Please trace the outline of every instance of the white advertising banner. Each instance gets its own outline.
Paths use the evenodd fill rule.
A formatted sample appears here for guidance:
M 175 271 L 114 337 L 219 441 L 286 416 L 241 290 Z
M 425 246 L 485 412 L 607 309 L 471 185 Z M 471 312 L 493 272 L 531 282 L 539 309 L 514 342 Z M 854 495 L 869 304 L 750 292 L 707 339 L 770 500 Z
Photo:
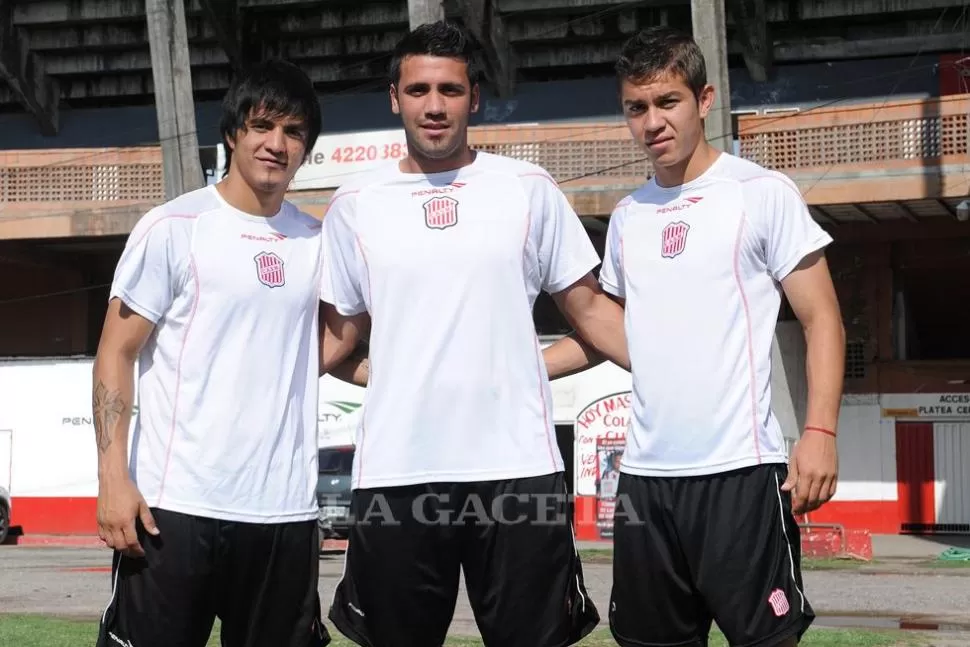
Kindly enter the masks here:
M 66 359 L 0 362 L 0 391 L 4 396 L 0 412 L 0 482 L 17 497 L 92 497 L 97 495 L 97 455 L 91 406 L 93 360 L 88 358 Z M 354 443 L 365 390 L 327 375 L 321 378 L 319 394 L 318 446 L 350 445 Z M 10 468 L 11 474 L 5 474 L 4 467 Z
M 618 467 L 618 463 L 625 445 L 627 431 L 632 414 L 630 390 L 604 396 L 590 403 L 577 414 L 575 431 L 577 444 L 576 459 L 576 496 L 605 496 L 612 499 L 612 492 L 606 484 L 618 475 L 613 473 Z
M 318 415 L 318 447 L 329 447 L 355 444 L 357 430 L 362 411 L 365 389 L 342 381 L 328 374 L 321 377 L 319 397 L 320 407 Z
M 958 420 L 970 420 L 970 393 L 913 393 L 909 394 L 883 394 L 879 396 L 882 416 L 886 418 Z
M 5 399 L 0 411 L 0 428 L 11 430 L 12 470 L 10 477 L 11 494 L 22 497 L 77 496 L 88 497 L 97 495 L 97 455 L 91 407 L 93 361 L 88 359 L 53 361 L 16 361 L 0 365 L 0 389 Z
M 621 459 L 626 446 L 626 437 L 632 414 L 630 390 L 604 396 L 590 403 L 578 413 L 576 421 L 577 450 L 576 463 L 576 496 L 595 496 L 597 533 L 600 539 L 612 538 L 614 515 L 617 503 L 616 498 Z
M 359 173 L 391 161 L 401 159 L 408 153 L 403 129 L 390 130 L 368 131 L 320 136 L 307 160 L 299 170 L 290 186 L 290 191 L 330 189 L 337 188 Z M 225 167 L 225 151 L 223 146 L 218 146 L 216 180 L 221 180 Z

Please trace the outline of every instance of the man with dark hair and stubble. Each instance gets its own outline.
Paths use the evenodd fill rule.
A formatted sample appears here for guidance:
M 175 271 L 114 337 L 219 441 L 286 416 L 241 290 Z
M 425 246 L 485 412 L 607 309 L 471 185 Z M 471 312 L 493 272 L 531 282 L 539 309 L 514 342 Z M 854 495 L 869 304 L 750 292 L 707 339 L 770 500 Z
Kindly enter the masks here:
M 365 647 L 427 647 L 443 645 L 455 608 L 461 571 L 484 643 L 490 647 L 564 647 L 578 641 L 595 627 L 600 617 L 585 589 L 581 564 L 566 516 L 567 490 L 552 419 L 552 398 L 531 311 L 540 289 L 549 292 L 570 321 L 600 353 L 625 366 L 627 362 L 621 308 L 601 291 L 591 272 L 600 261 L 579 218 L 548 173 L 534 164 L 469 149 L 467 128 L 479 102 L 479 75 L 471 41 L 460 27 L 440 22 L 419 27 L 397 44 L 390 69 L 390 101 L 393 112 L 402 117 L 408 156 L 358 177 L 337 191 L 324 218 L 324 281 L 322 289 L 327 325 L 343 355 L 369 330 L 369 364 L 366 399 L 356 444 L 351 511 L 353 519 L 344 573 L 335 591 L 329 617 L 340 632 Z
M 814 510 L 834 496 L 838 471 L 836 436 L 843 378 L 844 334 L 840 311 L 823 251 L 832 238 L 814 222 L 796 185 L 783 175 L 713 148 L 704 137 L 704 123 L 714 100 L 700 49 L 690 36 L 666 27 L 645 30 L 626 43 L 617 65 L 622 106 L 630 131 L 653 165 L 655 177 L 618 204 L 610 220 L 600 282 L 624 307 L 633 381 L 633 417 L 621 463 L 614 534 L 614 581 L 609 616 L 613 636 L 622 647 L 704 646 L 714 620 L 733 647 L 795 646 L 815 617 L 802 586 L 799 528 L 793 515 Z M 808 403 L 806 425 L 789 458 L 780 424 L 770 407 L 771 347 L 783 294 L 803 326 L 807 345 Z M 596 362 L 595 353 L 576 337 L 566 337 L 544 351 L 551 377 L 573 373 Z
M 228 647 L 322 647 L 330 642 L 317 595 L 319 547 L 317 520 L 318 299 L 321 267 L 320 222 L 284 200 L 285 191 L 321 132 L 319 98 L 304 72 L 286 62 L 265 62 L 236 77 L 224 100 L 220 135 L 227 150 L 227 175 L 217 184 L 187 193 L 147 212 L 135 225 L 118 262 L 94 369 L 93 405 L 99 461 L 98 525 L 101 538 L 114 551 L 111 598 L 102 618 L 98 646 L 134 645 L 138 647 L 206 646 L 216 617 L 221 620 L 222 644 Z M 128 456 L 136 362 L 138 367 L 138 412 Z

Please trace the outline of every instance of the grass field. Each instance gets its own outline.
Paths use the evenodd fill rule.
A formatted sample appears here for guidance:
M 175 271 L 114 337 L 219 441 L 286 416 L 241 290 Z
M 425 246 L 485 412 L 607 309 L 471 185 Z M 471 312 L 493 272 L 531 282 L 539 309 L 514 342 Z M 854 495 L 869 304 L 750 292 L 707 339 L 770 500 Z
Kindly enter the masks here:
M 0 645 L 16 645 L 20 647 L 75 647 L 79 645 L 93 645 L 97 632 L 97 622 L 56 619 L 42 616 L 0 616 Z M 879 631 L 813 629 L 808 632 L 800 647 L 923 647 L 931 644 L 929 640 L 919 635 L 901 632 Z M 580 647 L 607 647 L 616 645 L 607 629 L 600 628 L 580 643 Z M 447 640 L 445 647 L 470 647 L 483 645 L 479 640 L 458 637 Z M 356 647 L 329 627 L 333 638 L 332 647 Z M 719 634 L 713 636 L 709 647 L 726 647 L 727 644 Z M 215 628 L 209 642 L 209 647 L 219 647 L 218 628 Z

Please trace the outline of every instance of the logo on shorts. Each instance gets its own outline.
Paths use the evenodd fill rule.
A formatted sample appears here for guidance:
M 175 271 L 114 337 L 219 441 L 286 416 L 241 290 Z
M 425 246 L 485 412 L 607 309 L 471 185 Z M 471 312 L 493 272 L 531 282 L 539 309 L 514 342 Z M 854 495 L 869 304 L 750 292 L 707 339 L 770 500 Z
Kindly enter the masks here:
M 285 284 L 284 263 L 282 259 L 274 253 L 270 252 L 261 252 L 254 257 L 257 269 L 257 276 L 260 282 L 271 288 L 283 286 Z
M 124 647 L 133 647 L 130 640 L 124 640 L 120 638 L 113 632 L 109 631 L 108 634 L 111 639 L 118 644 Z
M 423 207 L 425 216 L 425 223 L 428 228 L 442 230 L 457 224 L 458 215 L 457 211 L 458 201 L 448 196 L 435 197 L 423 203 Z
M 768 603 L 771 607 L 774 614 L 778 617 L 783 617 L 789 612 L 790 606 L 784 591 L 776 588 L 771 593 L 768 598 Z
M 674 258 L 683 252 L 685 248 L 687 235 L 690 228 L 688 224 L 682 221 L 668 223 L 662 230 L 662 245 L 661 256 L 668 258 Z

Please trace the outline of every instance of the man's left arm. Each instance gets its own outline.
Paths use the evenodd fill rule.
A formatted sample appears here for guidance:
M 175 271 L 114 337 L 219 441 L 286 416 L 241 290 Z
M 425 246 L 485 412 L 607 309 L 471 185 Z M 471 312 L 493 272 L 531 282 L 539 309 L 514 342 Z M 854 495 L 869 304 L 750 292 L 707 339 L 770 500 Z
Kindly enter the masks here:
M 592 274 L 588 273 L 579 280 L 563 290 L 552 294 L 554 301 L 578 335 L 579 339 L 573 338 L 568 340 L 587 356 L 589 350 L 584 347 L 583 341 L 600 356 L 609 360 L 626 370 L 630 371 L 630 363 L 624 327 L 624 311 L 620 304 L 604 292 Z M 588 358 L 590 364 L 599 363 L 597 357 Z
M 845 334 L 840 310 L 827 262 L 822 251 L 809 254 L 782 282 L 784 293 L 803 328 L 806 341 L 806 374 L 808 386 L 808 399 L 804 432 L 796 445 L 792 458 L 794 468 L 785 485 L 790 491 L 794 485 L 793 500 L 793 513 L 798 514 L 815 510 L 835 495 L 838 473 L 837 441 L 836 436 L 843 386 L 845 343 Z
M 789 474 L 782 489 L 792 493 L 792 512 L 802 514 L 817 509 L 835 495 L 838 477 L 837 428 L 843 387 L 845 339 L 840 308 L 824 252 L 833 239 L 813 219 L 797 185 L 783 175 L 770 173 L 746 184 L 747 207 L 756 219 L 755 225 L 761 233 L 767 269 L 780 284 L 791 307 L 802 326 L 806 341 L 806 375 L 808 386 L 808 398 L 805 425 L 790 458 Z
M 811 254 L 788 276 L 782 282 L 784 293 L 803 329 L 806 341 L 806 375 L 808 383 L 808 403 L 805 426 L 835 431 L 837 426 L 843 387 L 845 344 L 845 334 L 839 305 L 828 266 L 824 254 L 820 251 Z

